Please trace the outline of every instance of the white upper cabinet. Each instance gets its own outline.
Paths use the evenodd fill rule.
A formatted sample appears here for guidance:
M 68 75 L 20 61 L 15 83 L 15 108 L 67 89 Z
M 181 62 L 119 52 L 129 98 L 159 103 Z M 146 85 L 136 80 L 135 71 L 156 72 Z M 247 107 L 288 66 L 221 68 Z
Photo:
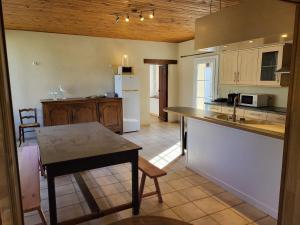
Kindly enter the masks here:
M 220 84 L 237 85 L 251 85 L 280 86 L 282 77 L 276 71 L 282 67 L 283 57 L 283 53 L 284 45 L 280 44 L 278 45 L 258 48 L 238 50 L 234 51 L 225 51 L 220 53 Z
M 227 52 L 222 52 L 220 56 L 220 83 L 223 84 L 236 84 L 237 71 L 238 65 L 237 66 L 238 51 L 225 51 Z
M 259 49 L 259 64 L 258 68 L 259 68 L 257 80 L 257 84 L 260 85 L 276 86 L 280 86 L 280 75 L 275 71 L 282 67 L 283 55 L 283 45 L 279 45 L 275 46 L 265 47 Z
M 237 79 L 237 84 L 244 85 L 256 85 L 257 80 L 258 66 L 258 62 L 259 50 L 257 49 L 249 49 L 247 50 L 240 50 L 238 53 L 238 67 L 237 76 L 236 81 Z

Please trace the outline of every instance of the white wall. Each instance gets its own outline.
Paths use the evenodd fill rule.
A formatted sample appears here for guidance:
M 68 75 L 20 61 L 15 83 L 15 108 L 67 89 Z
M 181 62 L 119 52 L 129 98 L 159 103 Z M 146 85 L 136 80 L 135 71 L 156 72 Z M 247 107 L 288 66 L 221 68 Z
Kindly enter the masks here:
M 181 58 L 181 56 L 194 54 L 200 52 L 194 51 L 194 40 L 190 40 L 192 41 L 183 42 L 179 44 L 178 49 L 179 61 L 178 74 L 179 96 L 179 106 L 188 106 L 193 107 L 193 92 L 194 84 L 193 86 L 194 72 L 194 62 L 195 58 L 202 56 L 193 56 Z M 227 94 L 231 91 L 235 92 L 250 93 L 262 93 L 271 94 L 275 96 L 274 105 L 280 107 L 287 107 L 288 88 L 261 87 L 248 86 L 246 87 L 237 86 L 229 85 L 219 85 L 218 89 L 219 97 L 227 97 Z
M 141 120 L 142 124 L 149 124 L 149 78 L 150 66 L 143 63 L 144 58 L 167 59 L 177 59 L 178 55 L 178 45 L 171 43 L 139 41 L 81 36 L 21 31 L 6 30 L 6 36 L 13 102 L 15 118 L 18 124 L 19 119 L 17 113 L 18 108 L 31 107 L 37 107 L 39 110 L 39 119 L 41 120 L 41 109 L 40 99 L 48 98 L 48 91 L 57 87 L 60 83 L 68 93 L 68 97 L 83 97 L 98 94 L 104 94 L 105 92 L 114 90 L 113 81 L 113 77 L 114 73 L 109 65 L 120 65 L 123 54 L 127 54 L 129 58 L 129 64 L 133 66 L 137 75 L 140 76 L 141 86 Z M 173 106 L 177 105 L 177 65 L 169 65 L 169 105 Z M 37 61 L 39 65 L 33 65 L 33 61 Z

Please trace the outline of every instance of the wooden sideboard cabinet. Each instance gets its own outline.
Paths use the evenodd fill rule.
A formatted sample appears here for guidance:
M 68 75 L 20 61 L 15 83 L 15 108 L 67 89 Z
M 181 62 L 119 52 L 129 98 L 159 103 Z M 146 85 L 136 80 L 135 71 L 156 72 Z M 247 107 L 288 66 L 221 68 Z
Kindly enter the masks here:
M 120 98 L 79 98 L 75 99 L 53 100 L 41 100 L 43 110 L 44 126 L 52 126 L 59 125 L 80 123 L 97 121 L 113 131 L 122 134 L 123 132 L 123 122 L 122 99 Z

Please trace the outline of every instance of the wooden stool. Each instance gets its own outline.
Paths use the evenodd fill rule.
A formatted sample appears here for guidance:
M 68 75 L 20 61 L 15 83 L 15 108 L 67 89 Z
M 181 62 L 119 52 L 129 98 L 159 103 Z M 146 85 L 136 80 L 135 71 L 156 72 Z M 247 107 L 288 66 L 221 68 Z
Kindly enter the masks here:
M 139 157 L 139 164 L 138 166 L 141 171 L 142 171 L 142 175 L 140 187 L 140 192 L 139 197 L 140 195 L 140 202 L 141 202 L 143 197 L 147 197 L 149 196 L 156 195 L 157 194 L 159 202 L 161 203 L 163 202 L 159 185 L 157 178 L 163 176 L 164 176 L 167 174 L 164 170 L 160 169 L 143 158 L 141 157 Z M 145 183 L 146 179 L 146 176 L 154 180 L 156 191 L 143 194 L 144 190 Z
M 40 189 L 39 163 L 39 151 L 37 146 L 27 146 L 22 148 L 18 153 L 20 178 L 22 198 L 23 213 L 34 211 L 38 211 L 39 214 L 44 225 L 48 225 L 47 224 L 45 217 L 41 208 Z

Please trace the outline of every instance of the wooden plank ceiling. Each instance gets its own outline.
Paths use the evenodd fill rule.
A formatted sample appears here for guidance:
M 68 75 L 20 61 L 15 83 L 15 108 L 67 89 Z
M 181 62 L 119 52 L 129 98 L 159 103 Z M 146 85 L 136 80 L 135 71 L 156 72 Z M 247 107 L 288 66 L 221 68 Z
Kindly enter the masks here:
M 116 38 L 142 40 L 160 41 L 169 42 L 179 42 L 194 39 L 195 19 L 210 14 L 210 7 L 212 13 L 220 10 L 220 0 L 137 0 L 133 1 L 129 0 L 48 0 L 2 0 L 4 15 L 5 28 L 9 29 L 69 34 L 92 36 Z M 119 23 L 116 23 L 114 14 L 125 14 L 135 9 L 140 10 L 155 8 L 155 16 L 153 20 L 148 19 L 148 13 L 144 13 L 145 19 L 142 23 L 139 19 L 139 13 L 130 13 L 130 23 L 125 23 L 123 15 L 120 19 Z M 241 0 L 221 0 L 221 7 L 223 8 L 239 4 Z

